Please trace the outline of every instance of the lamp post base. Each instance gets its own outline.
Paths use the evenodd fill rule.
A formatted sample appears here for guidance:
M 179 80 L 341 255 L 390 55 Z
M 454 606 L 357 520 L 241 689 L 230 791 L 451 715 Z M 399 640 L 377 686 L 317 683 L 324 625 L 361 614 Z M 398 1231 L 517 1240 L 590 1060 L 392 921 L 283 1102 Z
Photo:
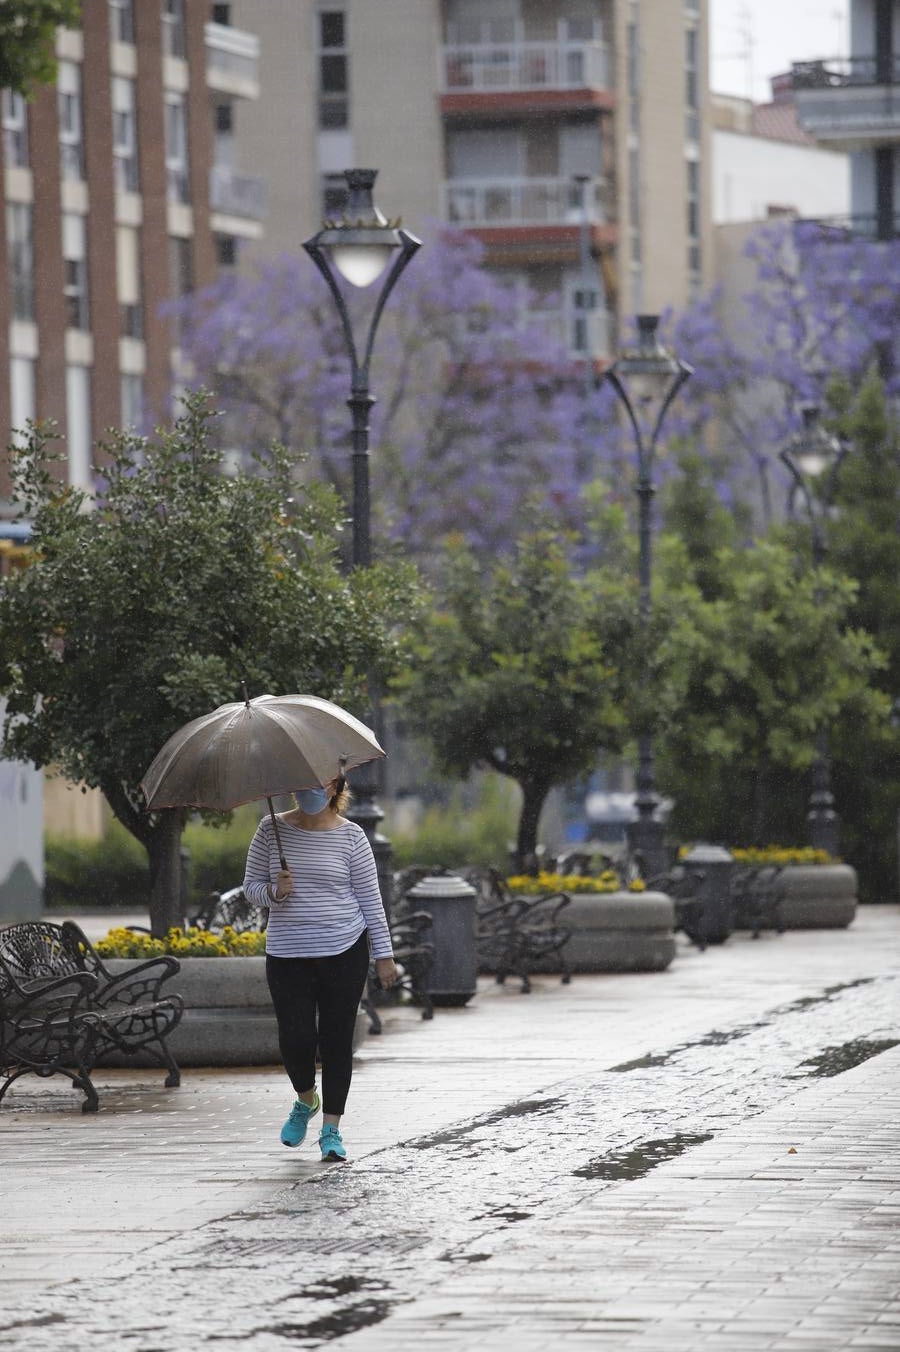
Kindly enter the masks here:
M 640 857 L 642 875 L 646 878 L 653 878 L 666 872 L 669 867 L 669 852 L 664 839 L 664 824 L 652 817 L 642 817 L 637 820 L 629 823 L 626 828 L 627 839 L 630 853 Z

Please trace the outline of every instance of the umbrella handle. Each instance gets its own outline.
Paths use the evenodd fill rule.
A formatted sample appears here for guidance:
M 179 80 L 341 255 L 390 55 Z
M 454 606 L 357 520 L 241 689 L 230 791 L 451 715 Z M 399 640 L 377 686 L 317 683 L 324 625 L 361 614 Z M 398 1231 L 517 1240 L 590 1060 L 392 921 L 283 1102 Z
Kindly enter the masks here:
M 267 802 L 272 823 L 279 855 L 280 864 L 283 871 L 287 871 L 287 864 L 284 854 L 276 817 L 274 811 L 272 799 L 267 797 Z

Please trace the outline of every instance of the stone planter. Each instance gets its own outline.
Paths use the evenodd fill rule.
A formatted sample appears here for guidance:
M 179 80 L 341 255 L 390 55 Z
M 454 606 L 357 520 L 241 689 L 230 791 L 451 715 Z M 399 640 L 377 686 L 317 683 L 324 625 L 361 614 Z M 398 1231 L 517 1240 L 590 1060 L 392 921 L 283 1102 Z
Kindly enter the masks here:
M 273 1065 L 281 1064 L 276 1025 L 265 976 L 265 957 L 209 957 L 180 959 L 180 971 L 162 987 L 163 993 L 178 993 L 186 1003 L 183 1018 L 168 1041 L 177 1063 L 184 1067 L 208 1066 Z M 358 1047 L 368 1029 L 368 1019 L 361 1012 L 357 1019 L 354 1048 Z M 106 964 L 113 973 L 137 966 L 139 960 L 112 959 Z M 107 1064 L 142 1064 L 137 1057 L 119 1061 L 107 1060 Z
M 844 864 L 827 865 L 788 865 L 782 874 L 783 896 L 781 907 L 782 922 L 785 929 L 826 928 L 847 927 L 855 917 L 857 904 L 857 874 L 851 866 Z
M 668 967 L 675 955 L 674 902 L 666 894 L 649 891 L 641 893 L 621 891 L 604 894 L 576 893 L 560 916 L 561 923 L 574 932 L 563 953 L 573 972 L 622 972 L 661 971 Z M 549 965 L 534 970 L 558 970 L 558 965 Z

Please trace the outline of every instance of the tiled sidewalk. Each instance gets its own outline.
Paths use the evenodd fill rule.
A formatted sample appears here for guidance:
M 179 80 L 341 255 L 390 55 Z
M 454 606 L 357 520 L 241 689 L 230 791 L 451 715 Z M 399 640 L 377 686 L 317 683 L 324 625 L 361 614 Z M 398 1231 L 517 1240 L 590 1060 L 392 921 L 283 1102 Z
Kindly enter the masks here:
M 187 1071 L 180 1091 L 164 1090 L 159 1072 L 98 1072 L 101 1113 L 82 1117 L 76 1095 L 62 1082 L 22 1079 L 0 1109 L 3 1239 L 0 1249 L 0 1346 L 40 1352 L 77 1352 L 89 1345 L 169 1352 L 211 1344 L 220 1352 L 337 1345 L 361 1349 L 579 1347 L 667 1350 L 900 1348 L 900 1048 L 883 1049 L 898 1033 L 900 908 L 865 909 L 850 929 L 733 939 L 702 954 L 684 945 L 667 973 L 539 980 L 531 997 L 485 983 L 468 1009 L 439 1011 L 430 1025 L 408 1009 L 389 1013 L 383 1038 L 369 1040 L 359 1056 L 345 1134 L 355 1162 L 337 1169 L 318 1164 L 314 1144 L 286 1152 L 276 1140 L 290 1097 L 279 1069 Z

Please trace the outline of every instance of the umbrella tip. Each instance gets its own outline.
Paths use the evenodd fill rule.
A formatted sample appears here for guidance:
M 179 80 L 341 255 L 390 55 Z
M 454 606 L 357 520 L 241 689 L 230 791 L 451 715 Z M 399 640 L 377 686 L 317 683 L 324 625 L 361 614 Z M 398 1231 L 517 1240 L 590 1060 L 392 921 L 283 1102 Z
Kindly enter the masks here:
M 246 707 L 250 708 L 250 702 L 246 682 L 242 680 L 240 683 L 241 689 Z

